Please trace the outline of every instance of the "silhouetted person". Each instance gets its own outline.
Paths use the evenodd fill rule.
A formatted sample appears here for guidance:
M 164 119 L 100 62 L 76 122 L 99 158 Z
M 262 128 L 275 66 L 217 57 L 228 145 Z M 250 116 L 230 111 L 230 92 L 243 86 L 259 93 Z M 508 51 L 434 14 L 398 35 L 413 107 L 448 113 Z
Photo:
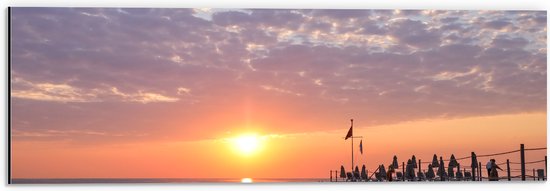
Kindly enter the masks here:
M 345 179 L 346 177 L 346 173 L 344 168 L 342 164 L 341 166 L 340 173 L 340 178 L 341 178 Z
M 393 165 L 390 165 L 387 172 L 386 176 L 386 180 L 390 182 L 394 181 L 393 180 L 393 174 L 395 171 Z
M 496 164 L 496 160 L 495 159 L 491 159 L 490 161 L 491 165 L 491 167 L 489 179 L 491 181 L 498 181 L 499 179 L 499 177 L 497 169 L 501 170 L 502 172 L 502 169 Z
M 491 170 L 492 164 L 491 160 L 493 159 L 490 160 L 488 161 L 486 165 L 487 172 L 487 176 L 490 177 Z

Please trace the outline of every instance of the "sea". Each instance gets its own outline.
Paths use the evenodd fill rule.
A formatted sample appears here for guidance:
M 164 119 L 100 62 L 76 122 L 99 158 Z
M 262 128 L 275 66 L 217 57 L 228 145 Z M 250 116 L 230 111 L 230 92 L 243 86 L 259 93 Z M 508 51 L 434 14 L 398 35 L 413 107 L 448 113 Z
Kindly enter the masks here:
M 243 179 L 239 178 L 210 178 L 206 179 L 192 178 L 86 178 L 64 179 L 34 179 L 19 178 L 10 180 L 12 184 L 124 184 L 147 183 L 162 183 L 166 184 L 181 183 L 242 183 Z M 253 178 L 251 182 L 256 183 L 298 183 L 325 182 L 329 182 L 329 179 L 317 178 Z
M 185 184 L 219 184 L 217 183 L 226 184 L 238 184 L 245 183 L 244 178 L 202 178 L 85 178 L 63 179 L 36 179 L 18 178 L 11 180 L 11 184 L 176 184 L 180 183 Z M 246 183 L 257 183 L 307 183 L 326 182 L 330 182 L 330 180 L 325 178 L 255 178 L 251 179 L 245 178 L 248 179 Z M 431 183 L 467 183 L 472 181 L 447 181 L 443 182 L 437 181 L 431 181 Z M 526 181 L 546 182 L 545 181 L 531 178 L 533 177 L 527 177 Z M 522 182 L 519 177 L 513 177 L 511 182 Z M 509 182 L 505 179 L 502 179 L 498 182 Z M 405 182 L 396 181 L 391 183 L 407 183 Z M 483 182 L 488 182 L 485 177 Z M 390 182 L 381 182 L 385 184 Z M 339 182 L 343 182 L 340 179 Z

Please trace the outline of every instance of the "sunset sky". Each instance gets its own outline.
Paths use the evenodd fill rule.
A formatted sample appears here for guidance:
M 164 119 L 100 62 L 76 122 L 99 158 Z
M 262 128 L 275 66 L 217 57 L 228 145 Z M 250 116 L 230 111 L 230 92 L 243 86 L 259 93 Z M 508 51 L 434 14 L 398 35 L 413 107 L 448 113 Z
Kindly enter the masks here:
M 12 177 L 17 178 L 287 178 L 329 177 L 329 170 L 337 170 L 342 165 L 351 170 L 350 142 L 342 140 L 350 126 L 350 118 L 354 119 L 355 136 L 363 136 L 364 152 L 361 156 L 355 141 L 355 162 L 373 171 L 380 164 L 389 164 L 394 154 L 402 161 L 414 155 L 424 161 L 431 160 L 434 153 L 445 158 L 468 156 L 471 151 L 486 154 L 519 149 L 521 142 L 529 148 L 547 146 L 546 92 L 547 28 L 546 11 L 454 11 L 356 10 L 180 9 L 11 8 L 11 153 Z M 547 151 L 527 152 L 527 161 L 543 160 Z M 497 158 L 497 162 L 519 161 L 519 153 Z M 542 165 L 528 165 L 528 170 Z M 470 161 L 463 161 L 462 165 L 469 166 Z

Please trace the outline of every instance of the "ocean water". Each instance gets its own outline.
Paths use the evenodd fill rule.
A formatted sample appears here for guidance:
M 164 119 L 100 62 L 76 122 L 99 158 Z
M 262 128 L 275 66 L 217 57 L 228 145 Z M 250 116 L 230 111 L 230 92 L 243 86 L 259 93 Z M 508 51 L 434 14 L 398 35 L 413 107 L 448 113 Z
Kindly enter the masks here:
M 161 184 L 196 183 L 201 184 L 214 183 L 212 184 L 221 183 L 231 183 L 240 184 L 243 179 L 237 178 L 210 178 L 206 179 L 192 178 L 76 178 L 74 179 L 12 179 L 11 183 L 14 184 Z M 325 182 L 330 182 L 330 179 L 316 178 L 253 178 L 253 183 L 302 183 Z M 471 181 L 447 181 L 443 182 L 437 181 L 424 181 L 424 183 L 474 183 Z M 525 180 L 531 183 L 532 181 L 544 183 L 546 181 L 539 181 L 530 177 Z M 515 177 L 511 179 L 514 182 L 522 182 L 520 178 Z M 407 183 L 398 181 L 396 182 L 370 182 L 373 183 Z M 502 179 L 498 182 L 508 182 L 506 179 Z M 482 182 L 489 182 L 485 177 Z M 364 182 L 355 182 L 358 183 L 366 183 Z M 338 181 L 342 183 L 342 180 Z
M 219 178 L 200 179 L 188 178 L 122 178 L 77 178 L 75 179 L 12 179 L 11 183 L 14 184 L 117 184 L 140 183 L 241 183 L 241 178 L 225 178 L 227 179 Z M 292 182 L 296 183 L 301 182 L 307 183 L 308 182 L 328 182 L 328 179 L 316 178 L 296 178 L 292 179 L 276 178 L 253 178 L 253 183 L 277 183 Z

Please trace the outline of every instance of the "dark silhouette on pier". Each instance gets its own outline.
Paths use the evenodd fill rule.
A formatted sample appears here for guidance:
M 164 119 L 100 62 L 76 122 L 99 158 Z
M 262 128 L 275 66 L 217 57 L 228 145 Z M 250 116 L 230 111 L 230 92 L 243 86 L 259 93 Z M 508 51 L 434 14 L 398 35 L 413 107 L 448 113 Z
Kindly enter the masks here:
M 342 165 L 340 169 L 340 178 L 347 182 L 362 182 L 377 181 L 375 182 L 392 181 L 480 181 L 487 180 L 491 181 L 506 180 L 511 181 L 512 179 L 519 178 L 524 181 L 528 178 L 535 180 L 547 180 L 547 158 L 545 155 L 544 159 L 532 161 L 526 161 L 525 156 L 525 151 L 533 151 L 546 150 L 546 147 L 534 148 L 525 148 L 524 144 L 520 144 L 520 149 L 498 153 L 478 155 L 472 151 L 470 156 L 457 158 L 453 153 L 448 160 L 444 160 L 443 156 L 438 157 L 435 153 L 431 162 L 423 162 L 414 155 L 399 166 L 398 157 L 394 155 L 386 173 L 385 164 L 381 164 L 369 175 L 369 170 L 363 165 L 360 173 L 357 165 L 352 172 L 345 172 L 345 167 Z M 515 162 L 508 159 L 503 163 L 498 163 L 490 157 L 488 165 L 489 167 L 487 176 L 485 178 L 482 172 L 483 167 L 478 158 L 485 158 L 494 156 L 514 154 L 519 152 L 520 162 Z M 532 175 L 528 175 L 526 171 L 526 165 L 542 163 L 544 161 L 544 169 L 532 169 Z M 470 161 L 470 169 L 465 168 L 461 168 L 461 163 Z M 506 176 L 500 177 L 497 170 L 506 171 Z M 427 171 L 422 171 L 422 164 L 428 164 Z M 512 176 L 512 172 L 520 172 L 520 175 Z M 511 165 L 520 165 L 519 169 L 511 167 Z M 501 168 L 500 165 L 506 165 L 505 169 Z M 445 166 L 445 162 L 448 162 L 448 167 Z M 437 172 L 433 169 L 437 167 Z

